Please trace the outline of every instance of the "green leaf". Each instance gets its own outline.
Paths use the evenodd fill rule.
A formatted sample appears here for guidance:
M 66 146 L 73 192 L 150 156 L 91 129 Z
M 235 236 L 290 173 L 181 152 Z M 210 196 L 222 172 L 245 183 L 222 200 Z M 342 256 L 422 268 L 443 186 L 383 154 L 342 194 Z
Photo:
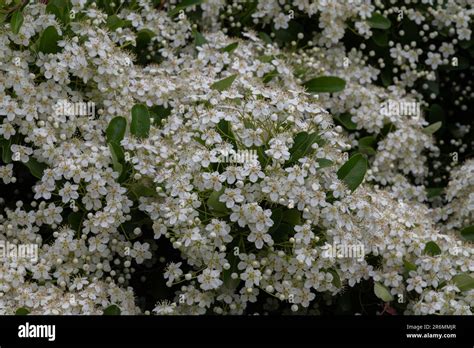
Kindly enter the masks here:
M 282 243 L 287 242 L 290 236 L 294 235 L 295 231 L 294 230 L 294 226 L 291 225 L 287 223 L 281 222 L 280 222 L 275 230 L 272 230 L 271 234 L 273 239 L 275 243 Z M 270 234 L 270 229 L 269 232 Z
M 393 301 L 394 298 L 393 297 L 389 290 L 382 284 L 378 282 L 374 282 L 374 292 L 377 297 L 385 302 L 389 302 Z
M 296 209 L 288 209 L 290 210 L 283 211 L 281 220 L 284 222 L 286 222 L 293 226 L 295 226 L 301 224 L 301 213 Z
M 441 128 L 442 124 L 442 122 L 440 121 L 437 122 L 428 126 L 422 130 L 425 134 L 432 134 L 434 133 Z
M 15 315 L 28 315 L 30 312 L 27 308 L 21 307 L 16 310 Z
M 429 90 L 433 92 L 436 95 L 438 95 L 440 91 L 440 89 L 439 82 L 435 80 L 436 81 L 428 81 L 424 82 L 428 85 Z M 435 103 L 434 105 L 436 105 Z
M 403 259 L 404 268 L 408 271 L 415 271 L 417 270 L 417 266 L 409 261 L 405 259 Z
M 156 195 L 156 190 L 145 185 L 141 183 L 135 183 L 130 187 L 130 191 L 134 193 L 136 197 L 152 197 Z
M 121 162 L 123 161 L 124 155 L 122 148 L 117 144 L 113 142 L 108 143 L 111 154 L 113 168 L 117 173 L 121 174 L 123 170 L 123 166 Z
M 434 187 L 432 188 L 426 188 L 427 197 L 428 199 L 433 198 L 439 196 L 443 193 L 444 189 L 443 187 Z
M 429 113 L 428 112 L 429 118 L 427 119 L 431 122 L 444 121 L 446 117 L 443 108 L 438 104 L 434 104 L 430 106 Z
M 231 123 L 225 119 L 221 119 L 217 125 L 217 128 L 219 132 L 223 137 L 224 140 L 234 145 L 234 147 L 237 147 L 235 137 L 232 131 Z
M 321 139 L 317 133 L 313 133 L 309 134 L 305 131 L 298 133 L 295 137 L 292 148 L 290 150 L 290 158 L 285 165 L 288 165 L 297 162 L 301 158 L 310 154 L 313 150 L 312 146 L 315 142 L 319 142 Z
M 203 35 L 199 32 L 195 30 L 194 29 L 193 34 L 196 48 L 203 45 L 208 42 L 207 41 Z
M 267 63 L 271 62 L 274 58 L 274 56 L 272 55 L 262 55 L 256 58 L 262 62 Z
M 24 19 L 23 15 L 21 11 L 22 10 L 16 10 L 18 11 L 14 12 L 12 16 L 11 15 L 10 23 L 12 31 L 14 34 L 18 34 L 23 23 Z
M 57 32 L 56 28 L 53 26 L 49 26 L 42 32 L 39 43 L 39 51 L 45 53 L 51 53 L 53 54 L 58 52 L 59 48 L 57 43 L 61 37 L 60 36 Z
M 332 166 L 334 164 L 331 160 L 323 158 L 319 158 L 315 160 L 317 161 L 319 165 L 319 169 L 321 169 Z
M 50 0 L 49 2 L 48 0 L 48 4 L 46 7 L 46 12 L 49 13 L 54 14 L 59 21 L 63 24 L 65 25 L 69 23 L 70 21 L 70 10 L 72 6 L 69 0 Z
M 110 121 L 108 126 L 106 130 L 106 136 L 107 142 L 114 142 L 119 145 L 121 141 L 124 137 L 126 129 L 127 122 L 125 118 L 120 116 L 114 118 Z
M 358 142 L 359 144 L 359 151 L 366 154 L 371 155 L 375 155 L 376 153 L 374 147 L 376 143 L 376 138 L 373 136 L 365 136 L 367 137 L 360 138 Z
M 150 129 L 150 115 L 148 109 L 145 105 L 141 104 L 137 104 L 132 107 L 131 114 L 132 112 L 132 119 L 130 127 L 130 132 L 135 136 L 139 138 L 144 138 L 148 137 Z
M 76 231 L 79 231 L 80 226 L 83 215 L 83 213 L 81 212 L 73 212 L 68 215 L 68 223 L 71 228 Z
M 345 80 L 335 76 L 321 76 L 323 77 L 318 77 L 307 81 L 303 84 L 307 91 L 311 93 L 323 93 L 338 92 L 344 89 L 346 84 Z
M 183 10 L 188 7 L 201 4 L 204 1 L 202 0 L 183 0 L 182 2 L 178 4 L 175 8 L 169 11 L 168 14 L 171 18 L 172 17 L 179 13 L 182 9 Z
M 468 291 L 472 289 L 474 289 L 474 278 L 469 275 L 466 273 L 462 274 L 460 274 L 453 277 L 452 279 L 456 286 L 462 291 Z
M 226 46 L 220 50 L 222 53 L 227 52 L 230 54 L 231 53 L 237 48 L 239 43 L 237 42 L 233 42 L 235 43 L 232 43 Z
M 28 162 L 23 164 L 30 169 L 31 174 L 37 178 L 41 179 L 43 175 L 43 173 L 47 166 L 46 164 L 38 162 L 37 160 L 32 157 L 30 157 Z
M 332 283 L 335 287 L 340 288 L 342 284 L 340 278 L 340 277 L 337 271 L 336 270 L 331 268 L 331 269 L 327 270 L 333 275 L 333 278 Z
M 224 216 L 228 215 L 229 211 L 224 203 L 219 201 L 219 197 L 221 196 L 224 191 L 224 189 L 219 190 L 221 191 L 216 191 L 212 192 L 207 201 L 207 205 L 212 214 L 216 216 Z
M 374 41 L 377 46 L 382 47 L 387 47 L 388 45 L 388 32 L 384 30 L 373 30 L 372 40 Z
M 11 145 L 12 139 L 7 140 L 2 137 L 0 137 L 0 146 L 2 149 L 1 158 L 2 156 L 2 161 L 6 164 L 10 163 L 12 160 L 12 156 Z
M 107 307 L 104 311 L 103 315 L 114 315 L 116 316 L 121 314 L 121 311 L 119 307 L 115 305 L 110 305 L 112 306 Z
M 116 29 L 125 27 L 129 25 L 130 25 L 130 21 L 121 19 L 121 18 L 114 14 L 114 15 L 109 16 L 107 19 L 107 26 L 111 31 L 115 31 Z
M 378 13 L 374 13 L 371 18 L 368 19 L 367 22 L 371 28 L 377 29 L 381 29 L 385 30 L 390 28 L 391 26 L 391 21 L 387 18 Z
M 353 116 L 348 113 L 345 113 L 335 117 L 337 121 L 339 121 L 346 129 L 351 130 L 356 130 L 357 128 L 357 124 L 353 122 L 351 118 Z
M 465 239 L 469 241 L 474 241 L 474 225 L 469 226 L 461 230 L 461 236 Z
M 162 121 L 163 120 L 167 118 L 171 113 L 171 108 L 165 108 L 165 107 L 161 105 L 157 105 L 152 107 L 149 109 L 150 113 L 152 119 L 153 117 L 153 124 L 158 126 L 161 125 Z
M 384 69 L 380 75 L 381 80 L 384 87 L 388 87 L 388 86 L 392 85 L 393 81 L 392 70 L 388 69 Z
M 426 243 L 425 250 L 424 248 L 424 253 L 429 255 L 434 256 L 441 254 L 441 252 L 442 252 L 440 248 L 434 241 L 429 241 L 431 242 Z
M 232 243 L 226 256 L 226 258 L 231 267 L 227 270 L 224 269 L 222 273 L 222 277 L 224 285 L 229 289 L 234 289 L 238 286 L 241 281 L 241 279 L 240 278 L 234 279 L 232 279 L 231 274 L 235 272 L 239 272 L 237 267 L 240 260 L 238 256 L 234 254 L 234 247 L 238 247 L 238 244 L 234 243 Z
M 137 32 L 136 45 L 140 47 L 145 47 L 150 42 L 152 38 L 156 36 L 156 33 L 151 30 L 147 29 L 141 29 L 141 30 Z
M 339 179 L 345 182 L 345 183 L 352 192 L 363 182 L 364 177 L 367 170 L 367 161 L 365 157 L 360 154 L 356 154 L 349 159 L 338 171 L 337 174 Z
M 269 35 L 264 32 L 259 32 L 258 37 L 259 35 L 259 38 L 267 44 L 272 44 L 272 40 Z
M 269 82 L 274 78 L 279 75 L 277 69 L 275 69 L 263 75 L 262 80 L 265 84 Z
M 211 85 L 211 88 L 215 90 L 222 91 L 228 89 L 232 84 L 236 78 L 238 74 L 234 74 L 216 82 Z
M 269 234 L 273 234 L 278 228 L 282 220 L 282 209 L 283 208 L 280 207 L 272 209 L 272 213 L 271 218 L 273 220 L 273 224 L 270 228 L 268 232 Z

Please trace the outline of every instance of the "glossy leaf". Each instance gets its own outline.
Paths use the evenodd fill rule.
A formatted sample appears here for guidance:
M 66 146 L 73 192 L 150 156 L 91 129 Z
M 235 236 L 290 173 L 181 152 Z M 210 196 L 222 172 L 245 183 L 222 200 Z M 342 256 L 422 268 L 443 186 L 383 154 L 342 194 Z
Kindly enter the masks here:
M 338 77 L 332 76 L 321 76 L 323 77 L 318 77 L 307 81 L 303 84 L 307 91 L 311 93 L 322 93 L 337 92 L 341 91 L 345 88 L 346 82 L 342 79 Z
M 345 182 L 345 183 L 350 190 L 353 191 L 361 184 L 364 178 L 365 174 L 367 170 L 367 161 L 365 157 L 361 154 L 357 154 L 352 157 L 338 170 L 337 174 L 339 179 Z
M 137 104 L 133 106 L 131 111 L 132 115 L 132 119 L 130 127 L 130 133 L 139 138 L 144 138 L 148 137 L 150 128 L 150 115 L 148 109 L 145 105 L 141 104 Z
M 121 141 L 124 137 L 126 130 L 127 122 L 125 118 L 120 116 L 114 118 L 110 121 L 108 126 L 106 130 L 106 136 L 107 142 L 114 142 L 119 145 Z

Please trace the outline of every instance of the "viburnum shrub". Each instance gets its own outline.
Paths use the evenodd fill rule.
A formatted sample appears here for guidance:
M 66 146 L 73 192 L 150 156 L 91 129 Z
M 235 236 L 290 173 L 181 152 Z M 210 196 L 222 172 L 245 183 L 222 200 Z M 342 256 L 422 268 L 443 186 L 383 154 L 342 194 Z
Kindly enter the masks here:
M 441 154 L 433 134 L 440 126 L 427 120 L 425 97 L 408 83 L 377 85 L 381 73 L 359 49 L 343 45 L 345 21 L 355 17 L 358 33 L 369 36 L 369 25 L 386 26 L 386 18 L 375 14 L 375 5 L 350 4 L 346 14 L 339 13 L 337 4 L 328 0 L 319 9 L 302 0 L 296 6 L 331 22 L 308 47 L 270 42 L 270 35 L 257 33 L 259 23 L 273 20 L 275 29 L 286 30 L 286 14 L 279 9 L 280 2 L 258 2 L 241 20 L 252 19 L 245 29 L 226 16 L 218 3 L 195 1 L 172 2 L 55 0 L 51 1 L 2 1 L 0 37 L 0 112 L 1 178 L 0 239 L 7 253 L 0 261 L 0 314 L 28 313 L 39 314 L 231 314 L 276 313 L 321 314 L 329 313 L 472 314 L 474 302 L 473 191 L 472 159 L 454 169 L 443 199 L 433 202 L 426 189 L 432 158 Z M 415 106 L 413 113 L 392 112 L 391 104 Z M 456 29 L 461 40 L 471 38 L 462 23 Z M 27 247 L 38 257 L 22 257 L 21 247 Z M 234 2 L 230 9 L 247 10 L 246 2 Z M 468 5 L 459 0 L 448 13 Z

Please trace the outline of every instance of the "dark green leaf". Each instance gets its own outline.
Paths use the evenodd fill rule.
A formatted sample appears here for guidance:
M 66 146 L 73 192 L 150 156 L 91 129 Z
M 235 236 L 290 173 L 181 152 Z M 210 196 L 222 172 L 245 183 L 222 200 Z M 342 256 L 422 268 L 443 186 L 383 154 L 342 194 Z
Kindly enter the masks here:
M 294 235 L 294 226 L 284 222 L 280 222 L 280 223 L 276 229 L 271 233 L 273 239 L 275 243 L 280 243 L 287 242 L 290 236 Z
M 335 76 L 321 76 L 307 81 L 303 84 L 307 91 L 311 93 L 321 93 L 338 92 L 344 89 L 346 84 L 345 80 Z
M 374 147 L 376 143 L 376 138 L 373 136 L 367 136 L 360 139 L 359 140 L 359 151 L 366 154 L 371 155 L 375 155 L 376 153 Z
M 313 151 L 312 144 L 317 143 L 321 140 L 317 133 L 313 133 L 309 134 L 306 132 L 299 132 L 295 137 L 293 145 L 289 152 L 290 152 L 290 158 L 286 164 L 288 165 L 297 162 L 301 158 L 309 154 Z
M 391 24 L 391 21 L 385 17 L 378 13 L 374 13 L 371 18 L 370 17 L 367 21 L 370 27 L 376 29 L 381 29 L 385 30 L 390 28 Z
M 272 40 L 269 35 L 268 35 L 264 32 L 259 32 L 259 38 L 267 44 L 272 44 Z
M 103 314 L 106 315 L 114 315 L 116 316 L 121 314 L 121 311 L 119 307 L 115 305 L 111 305 L 105 309 Z
M 387 87 L 391 85 L 392 85 L 393 81 L 392 71 L 390 69 L 387 69 L 383 70 L 380 76 L 383 86 Z
M 442 252 L 440 248 L 434 241 L 429 241 L 431 242 L 426 243 L 425 250 L 424 248 L 424 253 L 429 255 L 434 256 L 441 254 L 441 252 Z
M 137 104 L 133 106 L 131 111 L 132 115 L 132 119 L 130 128 L 130 132 L 135 136 L 139 138 L 144 138 L 148 137 L 150 129 L 150 115 L 148 109 L 145 105 L 141 104 Z
M 12 160 L 11 141 L 12 139 L 7 140 L 0 136 L 0 146 L 2 150 L 1 155 L 2 161 L 6 164 L 10 163 Z
M 432 188 L 426 188 L 427 196 L 428 199 L 436 197 L 441 195 L 444 189 L 443 187 L 436 187 Z
M 382 47 L 387 47 L 388 45 L 388 32 L 384 30 L 373 30 L 372 40 L 374 41 L 377 46 Z
M 217 128 L 219 132 L 223 137 L 224 140 L 232 144 L 236 147 L 236 142 L 235 137 L 232 131 L 231 123 L 225 119 L 221 119 L 217 125 Z
M 122 148 L 117 144 L 113 142 L 108 143 L 112 159 L 112 163 L 114 171 L 120 174 L 121 174 L 123 170 L 123 166 L 121 162 L 123 161 L 124 155 Z
M 53 26 L 49 26 L 42 32 L 41 37 L 39 43 L 39 51 L 45 53 L 57 53 L 59 50 L 58 44 L 57 44 L 61 37 L 60 36 L 57 32 L 56 28 Z
M 294 226 L 301 224 L 301 213 L 296 209 L 288 209 L 290 210 L 283 211 L 282 214 L 282 221 Z
M 339 121 L 346 129 L 351 130 L 356 130 L 357 128 L 357 124 L 353 122 L 351 118 L 352 117 L 349 113 L 345 113 L 335 117 L 337 121 Z
M 280 207 L 278 208 L 276 208 L 272 209 L 272 213 L 271 218 L 273 220 L 273 224 L 270 228 L 268 232 L 270 234 L 277 230 L 282 220 L 282 208 Z
M 18 308 L 15 313 L 15 315 L 27 315 L 31 312 L 26 308 L 22 307 L 23 308 Z
M 433 123 L 440 121 L 442 122 L 445 121 L 445 113 L 442 107 L 438 104 L 432 104 L 429 110 L 429 121 Z
M 28 162 L 23 164 L 27 167 L 28 167 L 32 175 L 36 177 L 37 178 L 41 179 L 44 171 L 46 169 L 47 165 L 43 163 L 38 162 L 37 160 L 32 157 L 30 157 Z
M 130 187 L 130 191 L 134 193 L 136 197 L 151 197 L 156 195 L 156 190 L 145 185 L 141 183 L 135 183 Z
M 265 84 L 269 82 L 274 78 L 279 75 L 277 69 L 275 69 L 263 75 L 262 80 Z
M 195 42 L 195 46 L 198 47 L 203 45 L 208 42 L 207 41 L 203 35 L 199 32 L 197 31 L 193 31 L 194 40 Z
M 72 212 L 72 213 L 68 215 L 68 223 L 70 227 L 76 231 L 79 231 L 80 226 L 83 215 L 81 212 Z
M 315 160 L 317 161 L 319 165 L 319 169 L 320 169 L 332 166 L 334 163 L 330 160 L 323 158 L 319 158 Z
M 345 183 L 352 192 L 363 182 L 364 177 L 367 170 L 367 161 L 365 157 L 360 154 L 356 154 L 349 159 L 338 171 L 337 174 L 339 179 L 345 182 Z
M 70 21 L 70 10 L 72 6 L 69 0 L 49 0 L 46 8 L 46 12 L 49 13 L 54 14 L 56 17 L 61 23 L 65 25 L 69 23 Z
M 116 15 L 115 14 L 110 16 L 107 19 L 107 26 L 111 31 L 115 31 L 116 29 L 125 27 L 129 25 L 130 25 L 130 21 L 121 19 Z
M 171 113 L 171 109 L 169 108 L 165 108 L 165 107 L 161 105 L 156 105 L 158 106 L 154 106 L 149 109 L 151 117 L 152 119 L 153 117 L 153 124 L 156 125 L 161 125 L 162 121 L 168 117 Z
M 148 29 L 141 29 L 141 30 L 137 32 L 137 37 L 136 42 L 137 46 L 144 47 L 150 42 L 152 38 L 156 36 L 156 33 Z
M 465 239 L 469 241 L 474 241 L 474 225 L 469 226 L 461 230 L 461 236 Z
M 114 118 L 110 121 L 108 126 L 106 130 L 106 136 L 107 142 L 114 142 L 119 145 L 121 141 L 124 137 L 126 129 L 127 122 L 125 118 L 120 116 Z

